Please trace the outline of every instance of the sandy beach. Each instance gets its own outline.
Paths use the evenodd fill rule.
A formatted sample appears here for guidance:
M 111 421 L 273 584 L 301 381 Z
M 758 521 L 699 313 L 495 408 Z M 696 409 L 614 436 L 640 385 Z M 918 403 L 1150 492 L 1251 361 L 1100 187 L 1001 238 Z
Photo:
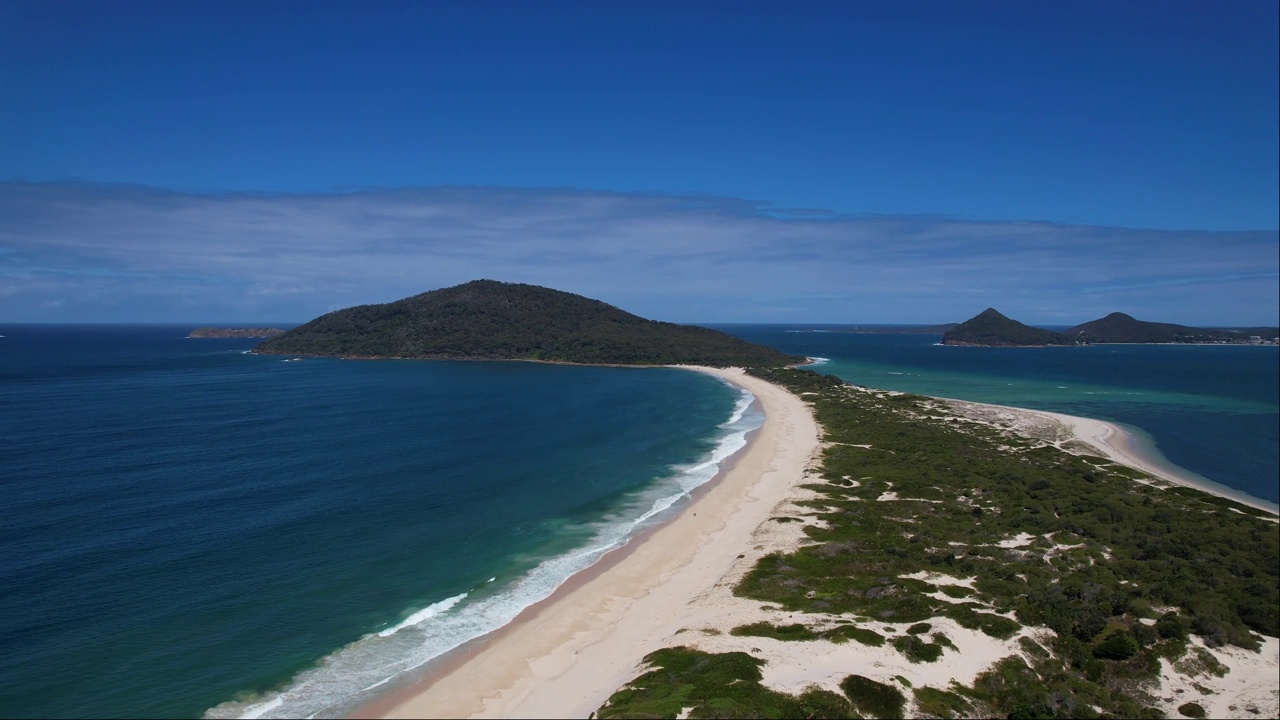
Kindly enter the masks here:
M 1134 437 L 1121 426 L 1105 421 L 1051 412 L 956 400 L 939 400 L 955 412 L 972 420 L 1008 429 L 1020 435 L 1038 438 L 1069 452 L 1083 451 L 1103 456 L 1117 463 L 1142 471 L 1168 483 L 1191 487 L 1220 496 L 1275 514 L 1280 513 L 1280 507 L 1276 504 L 1221 485 L 1167 462 L 1159 462 L 1143 453 Z
M 735 626 L 762 621 L 823 626 L 839 618 L 781 611 L 733 594 L 732 587 L 763 555 L 791 550 L 806 540 L 802 527 L 817 521 L 797 502 L 814 496 L 801 487 L 818 458 L 821 436 L 808 405 L 784 389 L 734 370 L 694 368 L 745 388 L 757 398 L 767 419 L 714 484 L 678 516 L 560 588 L 552 597 L 527 611 L 512 624 L 448 660 L 424 682 L 391 695 L 364 709 L 358 716 L 419 717 L 588 717 L 617 690 L 642 672 L 642 657 L 659 648 L 684 645 L 711 652 L 744 651 L 765 659 L 764 685 L 793 693 L 814 685 L 838 691 L 840 680 L 852 672 L 889 682 L 897 675 L 918 686 L 946 687 L 951 680 L 966 684 L 997 659 L 1019 653 L 1018 638 L 1044 639 L 1045 628 L 1026 627 L 1009 640 L 998 640 L 940 617 L 933 622 L 959 647 L 936 663 L 912 664 L 893 648 L 817 641 L 800 643 L 728 634 Z M 1128 450 L 1123 429 L 1108 423 L 1052 413 L 938 399 L 941 410 L 1038 438 L 1067 450 L 1095 452 L 1172 482 L 1196 485 L 1193 479 L 1172 476 Z M 1216 692 L 1207 704 L 1216 716 L 1274 716 L 1280 707 L 1275 676 L 1280 663 L 1280 642 L 1271 639 L 1260 654 L 1226 651 L 1218 657 L 1233 669 L 1225 679 L 1199 678 L 1200 685 Z M 1171 716 L 1193 683 L 1169 667 L 1161 684 Z M 927 580 L 937 585 L 969 585 L 974 579 L 932 574 Z M 794 522 L 768 522 L 777 516 L 789 516 Z M 905 631 L 885 621 L 885 632 Z
M 571 590 L 556 593 L 549 601 L 517 620 L 498 641 L 488 643 L 424 687 L 393 698 L 387 717 L 586 717 L 636 674 L 641 657 L 668 644 L 669 637 L 698 624 L 685 610 L 699 597 L 755 561 L 743 551 L 751 546 L 754 534 L 803 477 L 818 448 L 818 429 L 807 406 L 797 397 L 776 386 L 737 371 L 695 367 L 747 389 L 761 405 L 767 419 L 734 463 L 696 503 L 638 543 L 625 557 Z

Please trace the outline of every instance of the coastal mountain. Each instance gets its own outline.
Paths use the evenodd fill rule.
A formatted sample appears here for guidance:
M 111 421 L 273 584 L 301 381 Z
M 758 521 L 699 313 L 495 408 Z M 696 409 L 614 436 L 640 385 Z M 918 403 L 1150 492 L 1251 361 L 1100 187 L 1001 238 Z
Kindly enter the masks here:
M 389 303 L 353 307 L 329 313 L 259 344 L 254 352 L 272 354 L 381 358 L 515 360 L 626 365 L 700 364 L 714 366 L 783 366 L 805 361 L 802 356 L 793 356 L 707 328 L 652 321 L 580 295 L 532 285 L 478 280 L 456 286 L 432 291 Z
M 1029 326 L 1009 318 L 992 308 L 988 308 L 981 313 L 948 331 L 944 334 L 942 344 L 947 345 L 1000 347 L 1060 345 L 1072 344 L 1059 333 Z
M 1118 343 L 1175 344 L 1199 343 L 1214 344 L 1277 344 L 1280 331 L 1275 328 L 1199 328 L 1175 324 L 1140 321 L 1124 313 L 1114 312 L 1102 318 L 1075 326 L 1061 333 L 1029 326 L 1006 317 L 991 307 L 978 315 L 946 332 L 942 341 L 944 345 L 1003 347 L 1078 345 Z
M 1078 325 L 1064 332 L 1065 337 L 1076 343 L 1201 343 L 1244 342 L 1251 335 L 1269 339 L 1275 336 L 1266 329 L 1235 330 L 1198 328 L 1175 324 L 1140 321 L 1124 313 L 1114 312 L 1105 317 Z
M 270 338 L 282 334 L 285 330 L 278 328 L 232 328 L 203 327 L 192 330 L 187 337 L 192 338 Z

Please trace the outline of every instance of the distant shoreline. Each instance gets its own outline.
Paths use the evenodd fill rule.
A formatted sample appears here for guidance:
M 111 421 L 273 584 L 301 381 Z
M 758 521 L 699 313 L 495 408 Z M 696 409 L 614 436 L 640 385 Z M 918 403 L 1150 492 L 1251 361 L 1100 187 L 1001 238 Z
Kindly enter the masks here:
M 1213 481 L 1175 464 L 1160 454 L 1157 448 L 1143 448 L 1130 431 L 1118 423 L 1049 411 L 945 398 L 932 398 L 947 404 L 961 414 L 967 414 L 965 408 L 986 408 L 995 412 L 1013 416 L 1008 423 L 995 422 L 988 419 L 982 420 L 1018 432 L 1019 418 L 1038 417 L 1059 425 L 1076 440 L 1089 446 L 1114 462 L 1150 475 L 1159 480 L 1194 489 L 1243 504 L 1273 514 L 1280 515 L 1280 505 Z

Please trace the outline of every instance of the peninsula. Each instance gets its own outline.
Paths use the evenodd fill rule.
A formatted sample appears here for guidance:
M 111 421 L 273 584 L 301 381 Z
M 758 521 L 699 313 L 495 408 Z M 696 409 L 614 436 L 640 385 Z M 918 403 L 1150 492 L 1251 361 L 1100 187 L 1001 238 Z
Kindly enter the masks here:
M 257 345 L 255 352 L 265 354 L 362 358 L 514 360 L 613 365 L 647 365 L 694 364 L 718 367 L 741 366 L 781 366 L 805 362 L 805 358 L 748 342 L 712 329 L 649 320 L 587 297 L 534 285 L 478 280 L 384 304 L 359 306 L 332 312 Z
M 270 338 L 282 334 L 285 330 L 278 328 L 233 328 L 211 327 L 202 327 L 191 331 L 187 337 L 192 338 Z
M 715 375 L 751 391 L 766 413 L 765 423 L 735 463 L 680 516 L 577 578 L 485 641 L 463 648 L 417 685 L 390 693 L 356 715 L 390 717 L 1267 717 L 1277 713 L 1278 615 L 1276 514 L 1187 487 L 1186 480 L 1139 471 L 1116 426 L 1081 418 L 873 390 L 807 371 L 692 368 Z

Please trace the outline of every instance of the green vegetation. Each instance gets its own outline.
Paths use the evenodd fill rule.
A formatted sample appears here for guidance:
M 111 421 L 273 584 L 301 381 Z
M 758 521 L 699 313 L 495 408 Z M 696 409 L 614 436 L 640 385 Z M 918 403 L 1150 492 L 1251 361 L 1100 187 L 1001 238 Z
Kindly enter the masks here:
M 823 639 L 839 644 L 854 640 L 862 644 L 875 647 L 883 646 L 886 641 L 885 637 L 875 631 L 849 624 L 842 624 L 821 632 L 817 632 L 802 624 L 779 626 L 764 622 L 735 627 L 729 634 L 736 636 L 767 637 L 784 641 L 803 641 Z M 942 644 L 954 648 L 948 640 Z M 938 632 L 934 638 L 940 637 L 946 638 Z
M 752 624 L 736 627 L 729 634 L 736 636 L 744 636 L 767 637 L 785 641 L 790 640 L 811 640 L 816 639 L 820 636 L 802 624 L 795 624 L 784 626 L 778 626 L 765 622 L 760 622 Z
M 1207 714 L 1204 708 L 1196 702 L 1188 702 L 1178 707 L 1178 710 L 1183 716 L 1191 718 L 1205 718 Z
M 991 307 L 976 316 L 946 331 L 943 338 L 943 344 L 990 346 L 994 347 L 1064 345 L 1100 343 L 1215 343 L 1238 344 L 1248 343 L 1251 336 L 1256 336 L 1263 340 L 1274 340 L 1280 333 L 1278 328 L 1256 328 L 1224 329 L 1198 328 L 1174 324 L 1140 321 L 1124 313 L 1115 312 L 1099 319 L 1080 324 L 1060 333 L 1029 326 L 1006 317 Z
M 1103 318 L 1078 325 L 1064 332 L 1064 336 L 1073 342 L 1096 343 L 1235 343 L 1247 341 L 1251 334 L 1266 339 L 1272 339 L 1278 335 L 1275 328 L 1252 328 L 1237 330 L 1198 328 L 1174 324 L 1140 321 L 1124 313 L 1114 312 Z
M 921 714 L 928 716 L 944 718 L 964 717 L 974 712 L 971 702 L 959 694 L 930 687 L 923 687 L 913 690 L 913 694 Z
M 1194 647 L 1185 656 L 1175 662 L 1175 669 L 1188 676 L 1213 675 L 1217 677 L 1223 677 L 1230 672 L 1228 667 L 1220 662 L 1210 653 L 1199 647 Z
M 570 293 L 529 285 L 480 280 L 384 304 L 360 306 L 329 313 L 258 345 L 256 352 L 271 354 L 359 357 L 363 358 L 514 359 L 580 363 L 644 365 L 695 364 L 718 366 L 779 366 L 803 362 L 804 358 L 747 342 L 712 329 L 646 320 L 604 303 Z
M 613 695 L 596 713 L 597 718 L 675 718 L 686 708 L 692 708 L 688 716 L 692 718 L 857 718 L 849 702 L 831 691 L 811 689 L 797 696 L 769 690 L 760 684 L 762 660 L 740 652 L 711 654 L 676 646 L 657 651 L 645 657 L 645 663 L 654 669 L 637 678 Z
M 1095 657 L 1108 660 L 1125 660 L 1134 656 L 1140 651 L 1141 647 L 1136 639 L 1127 632 L 1120 631 L 1111 634 L 1095 645 L 1092 652 Z
M 985 426 L 949 422 L 938 401 L 918 396 L 871 392 L 805 370 L 752 370 L 811 402 L 825 435 L 820 481 L 806 486 L 819 495 L 803 504 L 819 522 L 804 525 L 810 543 L 791 553 L 764 556 L 734 590 L 779 610 L 811 614 L 809 625 L 755 627 L 750 633 L 799 641 L 886 638 L 854 623 L 816 630 L 833 622 L 890 623 L 901 629 L 891 644 L 908 659 L 927 663 L 955 644 L 935 630 L 941 617 L 1006 640 L 1015 637 L 1024 656 L 1010 655 L 981 673 L 970 686 L 915 694 L 922 712 L 1019 717 L 1159 716 L 1144 688 L 1158 674 L 1162 657 L 1190 676 L 1227 671 L 1211 654 L 1188 644 L 1192 634 L 1211 646 L 1230 644 L 1257 650 L 1258 635 L 1280 636 L 1280 529 L 1269 517 L 1237 503 L 1189 489 L 1165 490 L 1132 481 L 1139 473 L 1094 458 L 1077 456 Z M 876 717 L 894 714 L 863 705 L 871 679 L 843 685 L 858 712 Z M 1039 641 L 1020 634 L 1024 625 L 1054 630 Z M 1000 543 L 1022 533 L 1032 538 L 1015 548 Z M 952 584 L 972 577 L 972 589 Z
M 870 679 L 860 675 L 850 675 L 841 682 L 842 689 L 859 712 L 874 718 L 902 718 L 906 698 L 897 688 Z
M 925 641 L 914 635 L 903 635 L 894 639 L 893 644 L 907 659 L 914 663 L 927 662 L 936 662 L 942 655 L 944 647 L 939 644 Z
M 823 637 L 835 643 L 841 643 L 852 640 L 871 647 L 879 647 L 884 645 L 886 641 L 884 636 L 872 630 L 851 625 L 841 625 L 823 633 Z
M 284 329 L 274 328 L 233 328 L 201 327 L 189 332 L 188 338 L 270 338 L 284 333 Z
M 942 343 L 949 345 L 1009 346 L 1035 346 L 1072 344 L 1069 340 L 1059 333 L 1029 326 L 1009 318 L 992 308 L 988 308 L 981 313 L 959 325 L 944 334 Z
M 1211 645 L 1233 644 L 1256 650 L 1255 633 L 1280 636 L 1280 534 L 1275 523 L 1233 511 L 1247 506 L 1186 488 L 1176 494 L 1133 482 L 1128 474 L 988 428 L 947 422 L 930 398 L 859 391 L 832 377 L 799 370 L 773 369 L 752 372 L 807 398 L 824 430 L 823 483 L 807 486 L 822 495 L 808 504 L 824 523 L 804 527 L 812 543 L 793 553 L 764 557 L 737 588 L 737 593 L 789 609 L 912 624 L 943 616 L 996 636 L 1012 637 L 1020 624 L 1044 625 L 1077 644 L 1083 654 L 1112 627 L 1152 635 L 1144 649 L 1195 633 Z M 903 578 L 920 572 L 976 578 L 974 595 L 929 597 L 938 587 L 925 580 Z M 997 544 L 1024 532 L 1036 538 L 1027 546 L 1005 549 Z M 1154 631 L 1136 629 L 1140 616 L 1158 620 Z M 1151 606 L 1179 607 L 1178 612 L 1155 615 Z M 1017 621 L 994 613 L 996 609 L 1014 611 Z M 877 502 L 890 489 L 898 500 Z M 862 478 L 856 485 L 842 482 L 845 478 Z

